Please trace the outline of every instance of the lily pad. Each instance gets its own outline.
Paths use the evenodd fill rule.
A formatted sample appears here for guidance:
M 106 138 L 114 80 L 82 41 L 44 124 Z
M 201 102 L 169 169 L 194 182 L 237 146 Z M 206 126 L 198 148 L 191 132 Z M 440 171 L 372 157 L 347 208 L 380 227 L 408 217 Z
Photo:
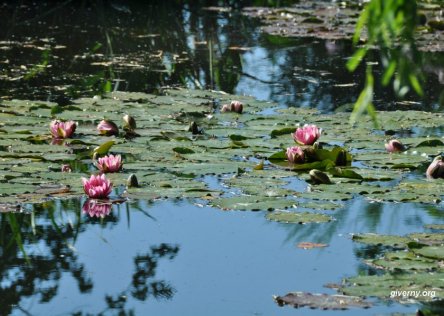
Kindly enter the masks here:
M 328 222 L 334 219 L 327 215 L 317 213 L 307 212 L 285 212 L 283 211 L 279 212 L 277 211 L 267 214 L 266 217 L 268 220 L 286 223 L 294 223 L 298 224 L 315 223 Z
M 269 211 L 277 209 L 284 209 L 293 208 L 297 204 L 296 201 L 288 199 L 263 196 L 235 196 L 235 197 L 215 199 L 210 203 L 212 206 L 220 208 L 224 210 L 251 210 L 256 211 L 263 210 L 267 210 Z
M 359 297 L 354 296 L 342 295 L 315 294 L 304 292 L 293 292 L 282 296 L 278 296 L 273 298 L 279 306 L 289 305 L 296 308 L 305 307 L 324 310 L 344 310 L 353 307 L 368 308 L 372 306 L 372 304 Z

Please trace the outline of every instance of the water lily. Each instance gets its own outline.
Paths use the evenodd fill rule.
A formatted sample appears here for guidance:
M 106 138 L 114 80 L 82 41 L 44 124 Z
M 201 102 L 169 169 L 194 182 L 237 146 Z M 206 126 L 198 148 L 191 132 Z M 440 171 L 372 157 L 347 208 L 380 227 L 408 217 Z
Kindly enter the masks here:
M 114 122 L 107 120 L 103 120 L 98 124 L 97 129 L 101 135 L 111 136 L 113 135 L 117 136 L 119 133 L 118 127 L 117 126 Z
M 300 144 L 303 145 L 313 145 L 316 141 L 321 135 L 322 130 L 315 125 L 305 125 L 301 128 L 297 128 L 297 130 L 292 135 L 295 141 Z
M 385 147 L 386 149 L 389 153 L 402 152 L 406 150 L 406 148 L 399 140 L 395 139 L 392 139 L 385 143 Z
M 89 199 L 83 204 L 82 208 L 82 212 L 89 215 L 91 217 L 98 217 L 103 218 L 108 215 L 111 211 L 111 207 L 112 207 L 110 203 L 101 203 L 100 201 L 93 199 Z
M 50 124 L 50 131 L 53 137 L 53 138 L 58 139 L 70 138 L 75 131 L 77 126 L 77 123 L 73 121 L 68 121 L 64 122 L 59 120 L 53 120 Z
M 294 163 L 303 163 L 305 160 L 305 156 L 304 152 L 301 147 L 297 146 L 293 146 L 295 147 L 291 147 L 287 148 L 286 155 L 289 162 Z
M 97 163 L 96 165 L 101 172 L 106 173 L 110 173 L 117 172 L 121 170 L 123 164 L 122 162 L 121 155 L 112 155 L 112 154 L 107 156 L 99 158 Z
M 105 174 L 100 175 L 91 175 L 90 179 L 84 178 L 82 177 L 84 192 L 91 198 L 100 199 L 107 198 L 111 192 L 112 188 L 112 184 L 110 180 L 106 179 Z
M 234 100 L 233 100 L 230 105 L 230 110 L 237 113 L 242 114 L 243 110 L 243 105 L 240 101 Z
M 426 174 L 428 178 L 444 178 L 444 164 L 443 157 L 441 156 L 437 156 L 432 162 L 429 166 L 426 171 Z
M 241 114 L 242 114 L 243 110 L 243 105 L 240 101 L 234 100 L 228 105 L 229 104 L 224 104 L 221 109 L 221 112 L 235 112 Z

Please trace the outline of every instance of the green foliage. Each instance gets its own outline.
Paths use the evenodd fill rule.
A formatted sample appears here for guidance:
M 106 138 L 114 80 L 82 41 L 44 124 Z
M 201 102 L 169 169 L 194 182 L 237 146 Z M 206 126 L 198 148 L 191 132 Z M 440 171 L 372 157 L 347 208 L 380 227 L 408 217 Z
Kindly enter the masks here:
M 422 78 L 420 72 L 420 64 L 414 39 L 414 34 L 417 22 L 417 5 L 415 0 L 371 0 L 364 8 L 357 22 L 353 42 L 356 46 L 360 40 L 367 37 L 364 45 L 357 50 L 347 63 L 348 71 L 354 71 L 369 53 L 370 49 L 376 47 L 380 49 L 381 61 L 384 71 L 381 81 L 382 85 L 386 86 L 393 80 L 393 88 L 399 97 L 404 97 L 412 88 L 418 95 L 423 96 L 423 91 L 421 85 Z M 372 103 L 374 80 L 371 66 L 368 65 L 365 86 L 356 102 L 350 120 L 352 124 L 355 120 L 366 111 L 370 114 L 376 125 L 377 123 L 374 107 Z

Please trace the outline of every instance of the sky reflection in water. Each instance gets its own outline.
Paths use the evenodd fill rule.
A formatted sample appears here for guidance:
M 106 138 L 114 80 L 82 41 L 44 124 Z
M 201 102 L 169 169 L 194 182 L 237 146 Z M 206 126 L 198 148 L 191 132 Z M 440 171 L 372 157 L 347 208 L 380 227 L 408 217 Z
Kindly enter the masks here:
M 423 230 L 423 223 L 443 222 L 435 210 L 412 204 L 371 204 L 358 200 L 350 203 L 346 209 L 335 212 L 336 221 L 325 224 L 303 225 L 289 225 L 266 221 L 264 212 L 229 212 L 193 206 L 186 202 L 136 202 L 114 206 L 110 215 L 102 219 L 92 218 L 82 213 L 77 239 L 67 238 L 61 243 L 66 243 L 61 255 L 71 257 L 76 272 L 62 267 L 57 268 L 37 287 L 41 289 L 57 286 L 55 296 L 47 303 L 39 303 L 39 295 L 24 295 L 19 307 L 35 315 L 45 314 L 49 307 L 54 315 L 70 314 L 75 312 L 92 313 L 106 312 L 114 315 L 118 310 L 133 311 L 138 315 L 149 312 L 159 315 L 277 315 L 326 315 L 330 312 L 305 309 L 295 310 L 289 307 L 280 308 L 272 301 L 272 295 L 281 295 L 298 290 L 329 293 L 335 292 L 322 286 L 330 282 L 340 282 L 341 277 L 355 275 L 357 271 L 367 269 L 360 262 L 368 253 L 350 240 L 349 233 L 366 231 L 390 234 L 403 234 Z M 32 240 L 23 235 L 31 263 L 38 256 L 58 253 L 59 242 Z M 54 217 L 63 232 L 69 222 L 75 227 L 78 220 L 78 203 L 74 201 L 66 207 L 56 202 Z M 373 315 L 378 312 L 393 310 L 413 311 L 415 307 L 403 307 L 395 304 L 389 307 L 383 305 L 366 310 L 342 312 L 349 315 Z M 306 250 L 295 247 L 301 241 L 328 243 L 329 248 Z M 37 228 L 45 222 L 49 230 L 53 230 L 51 239 L 58 237 L 54 226 L 42 217 L 38 217 Z M 3 273 L 15 270 L 13 263 L 4 255 Z M 89 286 L 80 287 L 72 276 L 81 273 Z M 107 308 L 106 295 L 114 299 L 114 309 Z M 49 242 L 49 249 L 43 246 L 43 242 Z M 32 277 L 24 281 L 30 285 Z M 23 314 L 15 308 L 15 315 Z M 4 280 L 2 286 L 7 286 Z

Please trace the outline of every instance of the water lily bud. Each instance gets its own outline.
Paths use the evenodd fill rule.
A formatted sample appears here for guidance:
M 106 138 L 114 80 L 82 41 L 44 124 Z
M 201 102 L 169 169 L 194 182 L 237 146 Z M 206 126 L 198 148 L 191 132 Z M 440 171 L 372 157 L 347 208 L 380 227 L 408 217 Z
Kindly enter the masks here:
M 293 146 L 295 147 L 291 147 L 287 148 L 286 153 L 287 158 L 289 162 L 294 163 L 304 163 L 305 161 L 305 154 L 301 147 L 297 146 Z
M 300 144 L 303 145 L 313 145 L 321 135 L 322 130 L 315 125 L 305 125 L 301 128 L 297 128 L 297 130 L 292 135 L 295 141 Z
M 69 164 L 64 164 L 63 166 L 62 164 L 61 171 L 62 172 L 72 172 L 72 170 Z
M 323 149 L 323 145 L 319 142 L 315 142 L 313 145 L 313 148 L 316 149 Z
M 429 178 L 444 178 L 444 164 L 443 157 L 441 156 L 437 156 L 432 162 L 429 166 L 426 171 L 426 176 Z
M 128 177 L 127 182 L 127 187 L 137 187 L 139 186 L 138 181 L 138 180 L 135 174 L 132 174 Z
M 127 114 L 123 118 L 124 123 L 123 125 L 123 129 L 126 130 L 132 131 L 136 129 L 136 123 L 135 119 L 131 116 Z
M 395 139 L 390 139 L 385 145 L 386 150 L 390 153 L 401 152 L 405 151 L 406 149 L 406 148 L 399 140 Z
M 119 133 L 118 127 L 117 126 L 114 122 L 107 120 L 103 120 L 98 124 L 97 129 L 101 135 L 111 136 L 113 135 L 117 136 Z
M 243 110 L 243 104 L 239 101 L 235 100 L 230 103 L 230 110 L 237 113 L 242 114 Z
M 202 132 L 202 131 L 198 126 L 196 122 L 192 121 L 189 126 L 188 132 L 189 131 L 194 135 L 201 134 Z
M 312 169 L 309 173 L 311 179 L 314 184 L 331 184 L 331 181 L 327 174 L 321 171 L 316 169 Z
M 335 162 L 336 166 L 346 166 L 347 164 L 347 154 L 345 150 L 343 149 L 341 149 L 338 153 L 337 157 Z

